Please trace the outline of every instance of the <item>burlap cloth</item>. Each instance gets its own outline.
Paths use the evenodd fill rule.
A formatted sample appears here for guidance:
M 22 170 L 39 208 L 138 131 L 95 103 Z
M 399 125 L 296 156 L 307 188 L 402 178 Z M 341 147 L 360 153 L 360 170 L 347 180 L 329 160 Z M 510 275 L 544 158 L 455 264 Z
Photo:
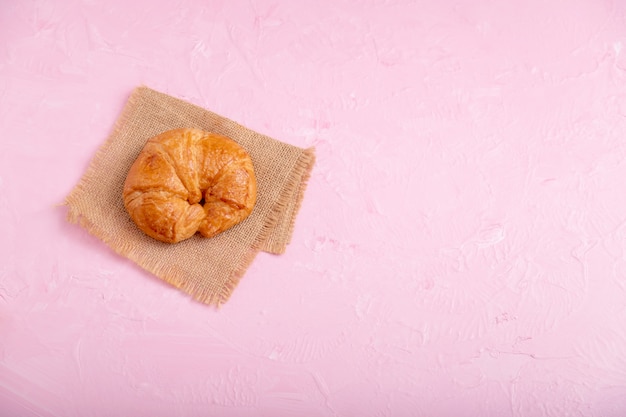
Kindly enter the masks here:
M 302 149 L 257 133 L 217 114 L 146 87 L 139 87 L 133 91 L 111 135 L 98 151 L 83 177 L 66 199 L 69 221 L 80 225 L 100 239 L 119 254 L 130 259 L 149 272 L 188 293 L 201 302 L 218 305 L 227 301 L 238 282 L 259 250 L 277 254 L 284 252 L 292 234 L 295 219 L 314 160 L 314 148 Z M 228 136 L 245 148 L 252 158 L 257 179 L 258 193 L 257 202 L 251 215 L 240 224 L 215 237 L 207 239 L 198 235 L 177 244 L 167 244 L 152 239 L 138 229 L 128 215 L 123 205 L 122 190 L 128 170 L 149 138 L 167 130 L 184 127 L 203 129 Z

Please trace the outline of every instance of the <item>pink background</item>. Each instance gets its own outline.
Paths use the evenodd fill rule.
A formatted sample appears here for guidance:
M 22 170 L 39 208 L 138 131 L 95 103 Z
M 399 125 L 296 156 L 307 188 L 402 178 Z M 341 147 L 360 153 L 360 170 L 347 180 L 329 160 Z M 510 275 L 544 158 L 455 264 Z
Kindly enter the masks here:
M 623 417 L 626 413 L 626 3 L 620 0 L 506 1 L 375 0 L 221 1 L 1 1 L 0 13 L 0 416 L 498 416 L 578 416 Z M 318 158 L 290 247 L 284 256 L 259 255 L 229 301 L 220 311 L 200 304 L 118 256 L 76 225 L 66 223 L 62 202 L 106 138 L 132 88 L 142 84 L 181 97 L 288 143 L 317 147 Z

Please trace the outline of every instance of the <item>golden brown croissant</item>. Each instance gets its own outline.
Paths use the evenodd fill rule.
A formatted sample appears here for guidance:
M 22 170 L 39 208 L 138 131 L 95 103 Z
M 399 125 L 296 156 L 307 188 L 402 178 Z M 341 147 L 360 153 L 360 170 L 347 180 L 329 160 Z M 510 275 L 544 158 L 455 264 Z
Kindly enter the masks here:
M 211 237 L 243 221 L 251 212 L 256 201 L 257 186 L 251 158 L 243 148 L 227 137 L 195 129 L 178 129 L 168 131 L 149 139 L 130 169 L 124 185 L 123 196 L 126 209 L 137 226 L 148 235 L 163 242 L 175 243 L 191 237 L 198 231 L 205 237 Z

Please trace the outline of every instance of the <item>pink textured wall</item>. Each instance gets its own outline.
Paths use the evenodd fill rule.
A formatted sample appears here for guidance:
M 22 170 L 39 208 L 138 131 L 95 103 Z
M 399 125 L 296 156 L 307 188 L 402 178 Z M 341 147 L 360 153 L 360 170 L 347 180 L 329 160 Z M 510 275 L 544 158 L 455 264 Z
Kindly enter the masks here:
M 411 1 L 403 0 L 193 1 L 32 1 L 2 0 L 0 6 L 0 416 L 308 416 L 573 416 L 622 417 L 626 415 L 626 3 L 620 0 Z M 65 223 L 62 202 L 106 137 L 131 89 L 142 83 L 221 113 L 254 129 L 299 146 L 317 146 L 318 159 L 289 250 L 283 257 L 260 254 L 226 306 L 218 310 L 201 305 L 121 258 L 77 226 Z

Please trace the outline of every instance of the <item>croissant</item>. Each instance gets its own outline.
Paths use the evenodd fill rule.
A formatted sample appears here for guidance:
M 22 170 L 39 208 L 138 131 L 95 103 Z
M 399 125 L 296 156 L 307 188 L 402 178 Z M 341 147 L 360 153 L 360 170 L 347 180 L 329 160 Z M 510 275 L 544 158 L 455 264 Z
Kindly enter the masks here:
M 168 131 L 149 139 L 128 172 L 123 191 L 124 205 L 132 220 L 144 233 L 162 242 L 175 243 L 189 238 L 199 231 L 201 235 L 208 238 L 216 235 L 243 221 L 252 211 L 257 197 L 257 185 L 252 160 L 246 151 L 234 141 L 224 136 L 195 129 L 177 129 Z

